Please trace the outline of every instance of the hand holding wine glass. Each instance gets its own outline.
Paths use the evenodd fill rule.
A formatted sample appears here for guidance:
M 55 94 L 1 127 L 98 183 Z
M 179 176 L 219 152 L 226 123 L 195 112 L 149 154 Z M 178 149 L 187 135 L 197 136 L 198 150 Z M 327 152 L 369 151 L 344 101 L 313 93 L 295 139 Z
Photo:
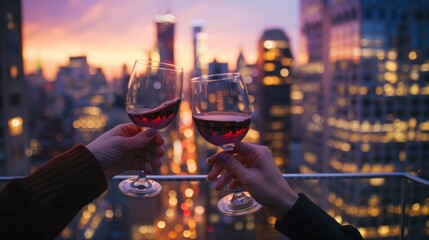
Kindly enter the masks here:
M 182 96 L 183 68 L 170 64 L 152 61 L 136 60 L 128 84 L 128 90 L 126 98 L 126 110 L 130 118 L 135 125 L 139 127 L 158 129 L 162 129 L 169 125 L 175 118 L 179 110 Z M 145 172 L 141 170 L 137 178 L 124 180 L 119 185 L 120 190 L 126 195 L 140 197 L 149 197 L 157 195 L 162 189 L 161 185 L 157 182 L 146 178 Z
M 154 129 L 146 129 L 145 131 L 133 124 L 129 123 L 124 123 L 116 126 L 98 137 L 86 146 L 97 160 L 105 175 L 107 180 L 108 180 L 121 173 L 128 170 L 136 170 L 145 169 L 149 172 L 153 168 L 159 168 L 161 165 L 160 159 L 164 155 L 164 151 L 162 147 L 164 143 L 162 136 Z
M 191 96 L 193 120 L 200 135 L 207 141 L 222 148 L 226 152 L 232 153 L 235 144 L 241 141 L 245 136 L 250 128 L 252 111 L 246 86 L 240 73 L 225 73 L 198 77 L 191 80 Z M 235 193 L 227 195 L 219 201 L 218 207 L 221 212 L 226 215 L 233 216 L 249 214 L 255 212 L 261 207 L 248 193 L 237 190 Z
M 294 205 L 298 199 L 298 195 L 283 177 L 281 171 L 275 163 L 269 147 L 244 142 L 240 142 L 234 146 L 234 156 L 220 152 L 208 158 L 207 161 L 209 164 L 220 165 L 220 167 L 212 168 L 206 179 L 210 181 L 216 180 L 215 189 L 219 190 L 231 181 L 230 176 L 234 176 L 238 181 L 233 181 L 228 185 L 232 188 L 238 185 L 242 185 L 261 205 L 263 205 L 268 214 L 278 219 L 282 219 Z M 223 169 L 227 170 L 231 175 L 229 176 L 224 174 L 218 177 Z

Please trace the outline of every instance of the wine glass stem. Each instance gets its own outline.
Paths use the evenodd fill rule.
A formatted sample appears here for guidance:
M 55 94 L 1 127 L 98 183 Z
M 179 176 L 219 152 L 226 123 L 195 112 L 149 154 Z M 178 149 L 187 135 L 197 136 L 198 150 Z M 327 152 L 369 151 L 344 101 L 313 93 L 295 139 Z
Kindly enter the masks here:
M 245 203 L 249 202 L 250 199 L 249 198 L 246 194 L 244 194 L 241 187 L 236 187 L 232 197 L 230 201 L 232 204 L 237 205 L 245 204 Z
M 139 173 L 138 177 L 132 182 L 133 187 L 140 189 L 144 189 L 152 187 L 151 186 L 151 184 L 148 180 L 144 171 L 145 170 L 141 170 Z
M 235 144 L 225 144 L 227 145 L 222 145 L 221 147 L 223 151 L 229 152 L 233 151 L 234 145 Z
M 231 204 L 235 206 L 238 205 L 242 205 L 248 203 L 251 199 L 245 193 L 244 195 L 243 189 L 239 186 L 233 189 L 235 190 L 232 197 L 230 201 Z M 222 145 L 221 147 L 223 150 L 224 151 L 229 153 L 232 154 L 234 146 L 234 144 L 225 144 L 227 145 Z

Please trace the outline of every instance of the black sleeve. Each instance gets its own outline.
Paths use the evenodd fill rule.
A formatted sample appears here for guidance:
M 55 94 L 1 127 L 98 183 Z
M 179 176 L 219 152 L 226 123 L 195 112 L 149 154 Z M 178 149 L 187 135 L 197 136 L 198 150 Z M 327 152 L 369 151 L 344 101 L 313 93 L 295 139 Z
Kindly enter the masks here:
M 323 210 L 315 204 L 303 194 L 299 194 L 298 200 L 284 218 L 276 222 L 275 228 L 283 234 L 293 240 L 309 240 L 318 239 L 341 240 L 363 240 L 362 236 L 356 228 L 350 225 L 341 225 Z

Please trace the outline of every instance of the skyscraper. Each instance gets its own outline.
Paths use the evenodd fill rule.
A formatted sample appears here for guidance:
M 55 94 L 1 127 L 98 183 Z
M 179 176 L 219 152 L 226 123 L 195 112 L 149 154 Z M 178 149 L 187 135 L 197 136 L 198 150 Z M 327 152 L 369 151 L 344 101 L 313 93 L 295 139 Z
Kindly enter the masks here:
M 24 175 L 28 173 L 29 161 L 25 154 L 28 142 L 28 117 L 26 112 L 27 108 L 26 89 L 27 87 L 23 72 L 22 43 L 21 6 L 21 2 L 17 0 L 6 0 L 0 2 L 0 78 L 0 139 L 0 173 L 10 175 Z
M 176 17 L 172 14 L 168 13 L 169 14 L 164 14 L 156 16 L 157 36 L 157 46 L 159 53 L 160 61 L 165 63 L 174 64 L 175 60 L 174 55 L 174 49 L 175 37 L 174 39 Z
M 290 155 L 289 147 L 291 118 L 290 114 L 291 104 L 290 93 L 292 82 L 290 71 L 293 60 L 289 39 L 282 29 L 269 29 L 264 31 L 258 43 L 258 55 L 256 67 L 259 73 L 255 83 L 258 87 L 257 95 L 254 103 L 256 119 L 256 127 L 260 132 L 260 144 L 269 146 L 277 165 L 284 168 L 288 163 L 289 153 Z
M 254 79 L 259 73 L 255 66 L 255 64 L 248 64 L 242 52 L 240 51 L 239 55 L 236 62 L 236 67 L 235 71 L 241 73 L 243 77 L 244 81 L 247 85 L 249 94 L 249 99 L 251 104 L 253 105 L 255 100 L 255 96 L 258 90 L 257 88 L 258 86 L 254 83 Z
M 201 21 L 199 20 L 194 20 L 192 24 L 192 37 L 193 57 L 193 65 L 192 76 L 197 76 L 201 75 L 202 71 L 201 55 L 203 50 L 203 43 L 201 37 L 203 33 L 203 26 Z
M 56 93 L 59 99 L 63 99 L 63 103 L 60 102 L 60 116 L 64 125 L 62 129 L 58 129 L 59 132 L 66 132 L 74 129 L 74 141 L 78 143 L 86 143 L 91 141 L 103 131 L 109 119 L 106 111 L 110 104 L 109 91 L 107 87 L 107 82 L 101 69 L 90 66 L 86 56 L 71 56 L 68 65 L 60 67 L 57 75 L 56 86 Z
M 423 0 L 373 1 L 369 0 L 337 1 L 318 1 L 302 0 L 301 5 L 301 39 L 302 49 L 299 61 L 299 74 L 304 97 L 303 101 L 304 107 L 303 121 L 307 130 L 304 138 L 303 153 L 304 161 L 300 168 L 301 172 L 379 172 L 412 171 L 427 179 L 428 175 L 429 142 L 429 45 L 427 40 L 429 36 L 429 3 Z M 398 217 L 397 212 L 388 209 L 388 205 L 395 204 L 400 186 L 396 183 L 384 182 L 371 182 L 365 187 L 357 181 L 352 181 L 346 186 L 338 184 L 329 185 L 330 202 L 346 202 L 337 206 L 346 213 L 341 218 L 358 226 L 366 239 L 386 239 L 398 233 L 398 226 L 391 220 Z M 423 217 L 410 224 L 409 235 L 427 237 L 423 232 L 415 232 L 424 227 Z M 415 188 L 411 201 L 425 207 L 423 189 Z M 375 201 L 361 202 L 362 196 L 367 196 Z M 425 215 L 419 207 L 417 214 Z M 377 229 L 374 225 L 384 227 Z
M 226 63 L 218 62 L 215 58 L 213 61 L 208 64 L 208 73 L 209 75 L 213 74 L 217 74 L 228 73 L 228 63 Z

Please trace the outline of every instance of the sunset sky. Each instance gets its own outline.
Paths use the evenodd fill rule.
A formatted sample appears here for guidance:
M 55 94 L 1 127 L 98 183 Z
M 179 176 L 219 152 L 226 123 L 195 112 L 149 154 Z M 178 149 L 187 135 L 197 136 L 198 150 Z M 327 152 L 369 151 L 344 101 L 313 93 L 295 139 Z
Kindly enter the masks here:
M 120 69 L 123 64 L 131 65 L 135 59 L 146 57 L 145 52 L 154 48 L 156 41 L 155 16 L 169 11 L 176 16 L 176 62 L 190 72 L 192 66 L 192 21 L 196 19 L 203 21 L 203 30 L 208 36 L 208 54 L 211 59 L 215 58 L 220 61 L 228 62 L 230 67 L 234 67 L 239 51 L 242 50 L 246 59 L 250 64 L 256 60 L 257 41 L 265 29 L 274 27 L 283 29 L 290 38 L 293 52 L 297 51 L 299 27 L 299 5 L 298 0 L 60 0 L 22 0 L 23 18 L 23 53 L 26 74 L 34 71 L 37 59 L 42 62 L 45 76 L 50 80 L 55 79 L 58 67 L 67 64 L 69 56 L 86 55 L 90 64 L 98 67 L 102 67 L 107 77 L 111 78 L 120 74 Z

